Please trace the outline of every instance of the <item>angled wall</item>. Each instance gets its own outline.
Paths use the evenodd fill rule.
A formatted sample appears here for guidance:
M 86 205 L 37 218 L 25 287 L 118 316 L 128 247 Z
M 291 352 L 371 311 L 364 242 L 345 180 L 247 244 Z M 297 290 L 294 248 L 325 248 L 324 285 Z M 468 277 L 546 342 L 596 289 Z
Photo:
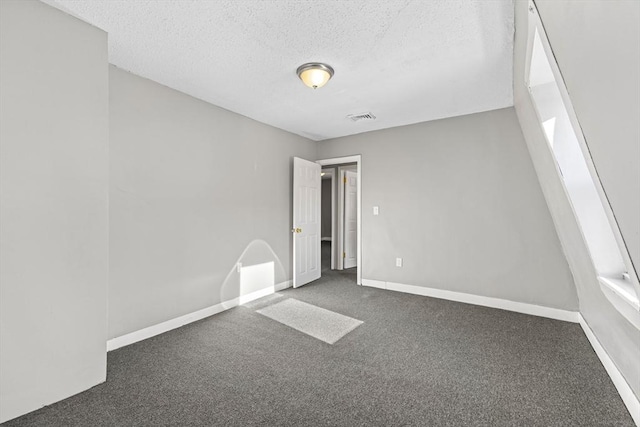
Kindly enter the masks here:
M 362 249 L 364 256 L 362 278 L 453 291 L 560 309 L 575 311 L 578 305 L 574 285 L 540 188 L 513 108 L 492 111 L 360 134 L 318 143 L 318 158 L 329 158 L 357 154 L 362 154 Z M 396 257 L 404 258 L 404 265 L 400 269 L 394 265 Z M 372 206 L 379 206 L 380 216 L 372 216 Z
M 0 423 L 87 389 L 105 380 L 106 360 L 108 254 L 108 86 L 107 34 L 38 1 L 0 0 Z
M 230 112 L 112 66 L 110 72 L 110 249 L 109 338 L 114 338 L 239 297 L 247 291 L 241 285 L 236 265 L 240 261 L 244 267 L 273 262 L 273 280 L 276 284 L 291 280 L 292 156 L 314 160 L 317 148 L 314 142 Z
M 540 16 L 601 180 L 637 272 L 638 264 L 638 233 L 640 214 L 640 138 L 638 118 L 640 114 L 639 66 L 640 60 L 640 3 L 631 1 L 598 1 L 580 2 L 536 1 Z M 524 80 L 528 19 L 527 1 L 515 1 L 516 36 L 514 48 L 514 96 L 515 108 L 543 191 L 575 280 L 582 315 L 637 396 L 640 396 L 640 333 L 617 312 L 602 293 L 593 265 L 559 177 L 555 169 L 555 164 L 537 120 Z
M 640 48 L 640 1 L 600 0 L 578 4 L 568 1 L 537 1 L 538 9 L 569 92 L 598 174 L 615 215 L 636 271 L 640 269 Z

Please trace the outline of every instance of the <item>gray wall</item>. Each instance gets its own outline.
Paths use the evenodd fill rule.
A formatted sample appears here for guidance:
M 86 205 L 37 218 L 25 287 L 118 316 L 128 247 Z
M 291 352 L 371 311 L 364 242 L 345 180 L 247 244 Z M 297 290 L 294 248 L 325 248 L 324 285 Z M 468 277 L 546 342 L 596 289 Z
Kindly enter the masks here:
M 0 8 L 0 423 L 82 391 L 106 380 L 106 355 L 108 254 L 108 90 L 107 35 L 101 31 L 40 2 L 1 0 Z
M 318 143 L 318 159 L 362 154 L 363 252 L 363 278 L 456 291 L 575 311 L 578 305 L 573 281 L 542 194 L 513 108 L 499 110 L 361 134 Z M 404 257 L 404 267 L 395 267 L 395 257 Z M 372 206 L 380 206 L 380 216 L 372 216 Z
M 236 262 L 241 261 L 244 266 L 268 262 L 274 262 L 275 284 L 291 279 L 292 171 L 292 155 L 314 160 L 316 152 L 315 143 L 303 138 L 257 122 L 198 100 L 153 82 L 112 67 L 110 71 L 110 249 L 109 338 L 117 337 L 237 297 L 240 293 Z
M 632 256 L 637 259 L 631 241 L 637 238 L 638 217 L 637 204 L 640 196 L 638 174 L 638 67 L 639 49 L 638 18 L 640 3 L 611 1 L 571 2 L 538 2 L 540 14 L 560 69 L 563 75 L 596 166 Z M 514 96 L 515 108 L 542 188 L 575 280 L 582 315 L 636 394 L 640 394 L 640 334 L 614 309 L 600 290 L 593 265 L 560 180 L 556 172 L 554 161 L 536 117 L 524 80 L 528 18 L 527 3 L 519 0 L 515 3 L 516 37 L 514 48 Z M 618 199 L 623 194 L 628 200 Z

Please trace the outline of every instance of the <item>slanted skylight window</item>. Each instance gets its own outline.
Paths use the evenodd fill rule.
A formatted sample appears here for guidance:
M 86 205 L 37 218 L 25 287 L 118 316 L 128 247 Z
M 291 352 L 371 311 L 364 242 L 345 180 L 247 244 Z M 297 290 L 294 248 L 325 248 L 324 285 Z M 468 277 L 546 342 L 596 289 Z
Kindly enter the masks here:
M 534 5 L 530 2 L 529 37 L 528 55 L 529 66 L 525 77 L 540 124 L 556 162 L 563 184 L 588 248 L 603 291 L 608 298 L 625 317 L 640 329 L 640 307 L 638 296 L 640 294 L 636 276 L 628 274 L 633 271 L 629 256 L 596 172 L 570 99 Z

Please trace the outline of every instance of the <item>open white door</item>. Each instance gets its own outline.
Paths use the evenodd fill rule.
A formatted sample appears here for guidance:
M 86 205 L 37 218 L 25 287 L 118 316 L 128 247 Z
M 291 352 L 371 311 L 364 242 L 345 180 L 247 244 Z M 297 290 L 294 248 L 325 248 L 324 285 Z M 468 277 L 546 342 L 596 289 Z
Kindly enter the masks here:
M 293 196 L 293 288 L 299 287 L 319 278 L 321 274 L 320 231 L 321 208 L 320 204 L 321 188 L 321 165 L 300 158 L 294 157 Z
M 344 268 L 351 268 L 357 266 L 357 172 L 353 171 L 345 171 L 344 188 L 345 201 L 344 208 Z

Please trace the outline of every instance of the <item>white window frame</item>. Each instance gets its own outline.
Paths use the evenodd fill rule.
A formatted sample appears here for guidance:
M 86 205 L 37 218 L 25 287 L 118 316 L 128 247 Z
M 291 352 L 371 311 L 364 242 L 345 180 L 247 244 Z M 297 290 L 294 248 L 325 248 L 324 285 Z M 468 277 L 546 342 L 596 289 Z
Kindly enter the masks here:
M 531 63 L 534 47 L 534 39 L 537 32 L 553 74 L 589 172 L 610 225 L 627 271 L 622 273 L 617 277 L 600 275 L 592 261 L 602 292 L 617 310 L 638 329 L 640 329 L 640 284 L 613 212 L 599 178 L 565 84 L 534 2 L 530 0 L 529 5 L 528 33 L 527 50 L 524 79 L 529 91 L 536 115 L 546 140 L 541 114 L 531 93 L 530 80 Z M 564 181 L 556 160 L 556 170 L 577 221 L 584 242 L 591 256 L 591 253 Z M 547 147 L 555 160 L 555 154 L 550 144 L 546 143 Z

